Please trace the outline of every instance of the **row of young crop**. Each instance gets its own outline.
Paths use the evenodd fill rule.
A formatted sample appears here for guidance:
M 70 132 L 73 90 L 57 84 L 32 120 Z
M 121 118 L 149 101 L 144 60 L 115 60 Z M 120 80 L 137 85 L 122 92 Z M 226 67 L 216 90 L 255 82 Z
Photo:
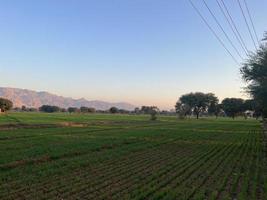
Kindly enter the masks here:
M 138 189 L 141 185 L 144 181 L 150 182 L 149 177 L 150 178 L 156 175 L 160 177 L 161 173 L 165 173 L 169 168 L 172 168 L 176 166 L 180 166 L 181 167 L 188 162 L 188 160 L 187 156 L 196 157 L 200 156 L 200 152 L 192 152 L 196 150 L 191 150 L 191 152 L 186 153 L 169 155 L 170 158 L 169 163 L 164 162 L 156 168 L 152 163 L 148 166 L 144 166 L 146 170 L 140 170 L 140 172 L 138 173 L 132 173 L 132 175 L 131 176 L 127 176 L 127 178 L 122 178 L 119 183 L 121 183 L 115 187 L 109 188 L 110 190 L 106 189 L 102 195 L 100 196 L 103 198 L 110 196 L 113 196 L 114 198 L 118 197 L 118 198 L 123 196 L 132 191 L 134 191 Z M 126 173 L 128 173 L 127 170 Z
M 11 190 L 11 192 L 7 195 L 11 196 L 14 193 L 23 193 L 24 188 L 26 191 L 28 186 L 25 182 L 24 177 L 20 177 L 19 179 L 16 179 L 12 181 L 6 181 L 6 183 L 2 184 L 1 185 L 2 188 L 6 188 Z M 75 158 L 76 161 L 84 159 L 83 162 L 86 168 L 91 168 L 90 161 L 93 160 L 97 160 L 100 155 L 101 152 L 96 152 L 90 153 L 89 151 L 89 156 L 78 156 L 78 154 Z M 115 150 L 115 153 L 122 153 L 125 151 L 129 151 L 140 148 L 141 147 L 146 146 L 146 142 L 138 142 L 137 144 L 124 146 L 123 145 L 120 147 L 120 151 Z M 45 185 L 49 185 L 51 181 L 56 181 L 62 178 L 62 174 L 57 174 L 52 177 L 49 177 L 52 179 L 45 179 L 45 181 L 41 180 L 37 182 L 36 183 L 35 181 L 33 186 L 37 186 L 39 185 L 41 187 Z M 60 168 L 61 172 L 64 172 L 65 170 L 68 166 L 64 166 Z M 79 173 L 80 170 L 84 167 L 80 166 L 79 165 L 80 168 L 79 170 L 75 171 L 74 176 L 78 174 L 75 173 Z M 111 150 L 110 152 L 109 150 L 109 154 L 112 154 Z M 24 185 L 25 187 L 23 188 L 20 186 Z M 66 161 L 69 161 L 69 158 L 67 158 Z M 6 194 L 4 193 L 0 193 L 4 195 Z M 149 143 L 148 146 L 150 146 Z M 53 164 L 53 163 L 54 162 L 50 163 Z M 87 158 L 88 160 L 85 159 Z
M 260 157 L 262 150 L 262 143 L 260 139 L 260 135 L 256 133 L 252 134 L 250 132 L 243 140 L 242 145 L 235 145 L 234 149 L 224 153 L 224 156 L 219 156 L 217 161 L 209 164 L 203 166 L 202 170 L 200 167 L 195 170 L 196 175 L 191 175 L 186 177 L 186 181 L 182 180 L 181 182 L 174 181 L 172 182 L 177 184 L 177 188 L 169 186 L 172 184 L 167 184 L 164 189 L 157 188 L 155 193 L 151 192 L 152 196 L 151 199 L 222 199 L 232 199 L 238 197 L 241 199 L 247 199 L 248 195 L 252 199 L 263 199 L 263 195 L 258 193 L 258 196 L 255 196 L 258 187 L 262 187 L 259 178 L 259 166 L 264 167 Z M 218 191 L 222 190 L 223 192 L 217 192 L 212 194 L 212 196 L 207 193 L 206 189 L 210 186 L 207 180 L 213 180 L 211 179 L 217 180 L 212 182 L 218 187 Z M 252 189 L 242 196 L 241 188 L 243 190 L 242 180 L 245 178 L 251 181 Z M 244 174 L 244 166 L 249 166 L 250 170 L 248 174 Z M 220 180 L 224 180 L 222 185 L 220 189 Z M 149 196 L 139 198 L 142 199 L 146 199 L 150 198 Z M 203 174 L 206 170 L 210 173 Z M 247 163 L 248 159 L 252 162 Z
M 243 133 L 237 138 L 231 142 L 209 143 L 196 143 L 189 147 L 179 144 L 179 140 L 163 141 L 152 145 L 146 141 L 135 143 L 141 148 L 122 158 L 114 159 L 114 154 L 109 161 L 103 162 L 103 165 L 98 165 L 90 164 L 89 159 L 86 163 L 73 173 L 65 175 L 57 175 L 49 177 L 47 180 L 28 184 L 20 180 L 11 183 L 6 183 L 6 188 L 2 196 L 11 199 L 31 199 L 40 195 L 46 199 L 111 199 L 202 199 L 230 199 L 234 198 L 243 199 L 264 199 L 264 192 L 266 191 L 265 178 L 261 176 L 266 170 L 263 161 L 265 155 L 263 149 L 263 136 L 258 132 L 254 132 L 247 134 Z
M 235 151 L 231 151 L 229 152 L 224 154 L 225 156 L 224 158 L 222 155 L 222 159 L 214 166 L 214 163 L 210 164 L 213 168 L 211 175 L 211 180 L 213 177 L 215 172 L 217 172 L 217 174 L 218 178 L 220 178 L 219 175 L 220 175 L 217 171 L 217 168 L 221 167 L 222 162 L 224 163 L 223 166 L 228 166 L 229 164 L 227 161 L 231 162 L 231 159 L 238 158 L 239 155 Z M 169 195 L 174 193 L 177 198 L 177 191 L 175 191 L 175 187 L 171 187 L 170 189 L 168 183 L 167 186 L 164 186 L 168 188 L 168 192 L 165 192 L 165 194 L 169 194 L 168 195 L 166 199 L 172 199 L 170 198 L 171 196 Z M 158 195 L 152 192 L 152 199 L 159 198 L 161 199 L 166 196 L 159 194 Z M 240 156 L 244 154 L 245 155 L 243 151 L 246 148 L 236 147 L 236 151 L 239 150 L 240 154 Z M 184 189 L 186 188 L 181 187 L 181 183 L 180 185 L 177 185 L 177 187 L 182 193 L 184 195 L 186 190 Z M 202 182 L 200 181 L 201 183 L 199 187 L 201 186 L 201 184 L 205 184 L 205 181 L 207 176 L 202 176 Z M 156 191 L 161 191 L 157 193 L 162 193 L 161 188 L 157 188 Z M 146 197 L 139 197 L 139 199 L 147 198 L 151 198 L 148 196 L 144 196 Z M 196 181 L 192 181 L 188 184 L 192 184 L 197 182 Z M 194 195 L 193 196 L 189 195 L 189 199 L 194 198 Z M 191 178 L 187 177 L 186 176 L 186 180 L 191 180 Z M 199 194 L 200 193 L 196 190 L 197 191 L 192 194 Z M 235 163 L 240 163 L 238 159 L 237 159 Z M 198 172 L 200 171 L 202 171 L 198 169 L 194 171 Z M 178 199 L 182 199 L 180 195 Z M 185 195 L 184 199 L 188 198 Z M 243 147 L 246 145 L 240 145 Z M 228 158 L 228 155 L 230 155 L 230 158 Z M 208 185 L 205 185 L 205 187 L 208 187 Z M 221 175 L 223 176 L 225 175 L 223 174 Z M 206 167 L 202 168 L 205 169 L 205 168 Z M 197 199 L 199 197 L 198 195 Z M 227 168 L 230 169 L 232 168 Z M 157 181 L 160 182 L 162 181 Z M 225 158 L 226 156 L 226 160 Z
M 81 198 L 96 198 L 113 196 L 114 194 L 114 187 L 119 189 L 120 192 L 123 187 L 125 182 L 135 185 L 133 179 L 138 175 L 142 176 L 149 177 L 149 174 L 144 174 L 145 170 L 151 166 L 155 166 L 155 162 L 159 162 L 158 166 L 161 166 L 163 173 L 163 178 L 168 180 L 168 177 L 174 177 L 171 175 L 166 175 L 166 160 L 165 154 L 161 155 L 161 151 L 155 151 L 155 155 L 158 156 L 152 159 L 151 158 L 152 155 L 147 154 L 147 162 L 145 158 L 139 158 L 139 163 L 132 160 L 133 162 L 126 163 L 125 166 L 121 165 L 120 164 L 121 168 L 115 167 L 114 169 L 107 165 L 105 168 L 98 170 L 104 172 L 105 172 L 102 177 L 97 174 L 95 176 L 91 176 L 92 174 L 87 172 L 85 176 L 79 177 L 73 177 L 69 180 L 59 180 L 64 184 L 59 187 L 53 187 L 52 191 L 54 192 L 45 191 L 48 195 L 45 197 L 49 198 L 58 197 L 58 194 L 64 194 L 63 198 L 64 197 L 69 197 L 78 193 Z M 188 164 L 184 168 L 185 171 L 191 166 L 196 167 L 192 169 L 192 172 L 198 170 L 198 166 L 196 160 L 197 156 L 195 159 L 191 159 L 193 163 Z M 207 159 L 202 159 L 200 156 L 199 160 L 202 164 L 209 163 Z M 182 167 L 178 165 L 176 166 L 169 165 L 171 166 L 170 171 L 172 173 L 173 169 L 180 168 Z M 174 155 L 170 155 L 169 159 L 172 164 L 175 157 Z M 120 184 L 115 187 L 113 179 L 117 180 Z M 213 157 L 219 156 L 217 153 L 218 149 L 214 153 Z M 157 157 L 161 158 L 161 157 L 165 158 L 160 161 Z M 187 158 L 185 156 L 185 161 L 189 162 Z M 108 176 L 107 172 L 113 176 Z M 151 179 L 147 181 L 151 184 Z M 188 176 L 184 179 L 187 180 Z M 92 181 L 96 179 L 98 181 Z M 155 180 L 157 181 L 158 176 Z M 206 151 L 205 149 L 202 153 Z M 133 163 L 136 165 L 131 165 Z M 44 188 L 44 185 L 41 186 Z M 111 190 L 113 193 L 110 193 Z M 182 163 L 183 161 L 179 161 Z M 110 171 L 106 170 L 110 169 Z M 91 186 L 95 185 L 95 187 Z M 134 170 L 137 169 L 138 171 Z M 106 181 L 111 180 L 113 181 Z
M 139 164 L 132 160 L 125 167 L 121 168 L 118 166 L 114 166 L 114 169 L 111 169 L 109 174 L 103 171 L 103 177 L 94 177 L 98 181 L 84 182 L 80 184 L 82 186 L 79 190 L 74 192 L 81 194 L 78 196 L 82 196 L 83 199 L 89 196 L 99 196 L 99 194 L 102 194 L 109 190 L 110 186 L 112 186 L 112 188 L 116 188 L 115 185 L 122 187 L 124 185 L 123 182 L 130 184 L 134 181 L 130 180 L 136 175 L 141 174 L 141 173 L 146 174 L 147 169 L 153 168 L 162 167 L 162 166 L 172 162 L 173 155 L 169 155 L 171 149 L 168 149 L 168 154 L 164 154 L 160 151 L 158 152 L 153 149 L 153 155 L 147 156 L 153 158 L 147 161 L 141 158 L 141 162 Z M 173 154 L 188 154 L 187 149 L 175 148 Z M 168 146 L 160 146 L 159 149 L 165 148 Z
M 230 152 L 232 150 L 233 146 L 229 145 L 224 145 L 226 146 L 217 147 L 217 151 L 216 151 L 212 154 L 210 154 L 206 157 L 193 164 L 193 165 L 188 167 L 184 173 L 178 175 L 169 175 L 172 177 L 176 177 L 162 187 L 166 187 L 161 189 L 157 192 L 153 194 L 152 193 L 151 199 L 158 198 L 160 199 L 166 196 L 170 195 L 174 196 L 174 195 L 182 199 L 186 199 L 189 195 L 193 185 L 197 179 L 199 175 L 203 174 L 204 169 L 208 169 L 209 167 L 214 165 L 216 161 L 218 161 L 219 157 L 225 154 Z
M 10 193 L 8 193 L 8 195 L 12 200 L 14 196 L 15 198 L 17 194 L 22 195 L 24 194 L 29 195 L 40 192 L 37 188 L 41 188 L 39 189 L 44 191 L 42 192 L 49 195 L 50 190 L 52 190 L 57 191 L 52 186 L 54 182 L 55 184 L 56 182 L 55 187 L 60 187 L 61 183 L 63 184 L 62 187 L 66 186 L 71 185 L 73 177 L 79 177 L 79 172 L 85 173 L 85 175 L 91 175 L 90 171 L 90 167 L 88 170 L 86 169 L 77 170 L 79 171 L 71 176 L 59 176 L 53 177 L 44 182 L 35 183 L 34 185 L 30 185 L 24 184 L 24 187 L 20 188 L 22 184 L 19 184 L 13 183 L 14 186 L 17 186 L 17 188 L 15 187 L 12 188 Z M 110 170 L 112 175 L 112 169 L 110 165 L 109 164 L 113 165 L 114 161 L 108 161 L 111 163 L 105 163 L 102 168 L 98 166 L 97 169 L 100 173 L 103 172 L 107 172 Z M 143 161 L 144 158 L 138 156 L 135 158 L 138 158 L 140 162 L 144 162 Z M 143 146 L 146 146 L 145 142 L 141 142 L 137 145 Z M 153 148 L 150 143 L 149 145 L 148 143 L 147 147 L 153 149 Z M 120 160 L 120 166 L 123 167 L 123 164 Z M 144 152 L 140 153 L 145 155 L 148 153 Z M 87 179 L 89 177 L 82 177 L 83 179 Z M 13 184 L 9 183 L 11 182 L 7 183 L 9 186 Z M 157 142 L 154 146 L 156 147 L 158 145 Z M 128 167 L 128 163 L 124 166 Z M 130 158 L 128 162 L 131 162 Z M 164 142 L 165 141 L 161 142 L 164 143 Z M 88 167 L 89 166 L 85 167 L 88 168 Z M 120 151 L 122 150 L 121 148 Z M 60 189 L 59 192 L 60 194 Z
M 246 146 L 243 142 L 234 144 L 234 148 L 230 153 L 226 154 L 219 158 L 221 160 L 220 161 L 213 169 L 209 169 L 210 173 L 208 174 L 203 178 L 199 180 L 196 184 L 200 183 L 196 188 L 189 196 L 189 198 L 194 199 L 202 198 L 203 199 L 218 199 L 220 196 L 220 192 L 224 184 L 226 184 L 226 183 L 230 176 L 232 176 L 235 168 L 236 168 L 242 157 L 246 151 Z M 241 142 L 243 138 L 240 138 Z M 225 195 L 224 198 L 226 198 Z
M 169 184 L 167 183 L 171 178 L 175 177 L 172 174 L 174 173 L 174 169 L 180 169 L 180 173 L 182 174 L 189 166 L 194 165 L 194 163 L 199 159 L 200 161 L 204 153 L 201 151 L 199 151 L 197 156 L 192 156 L 189 158 L 185 157 L 185 160 L 182 161 L 182 163 L 178 163 L 173 162 L 172 165 L 167 166 L 163 167 L 161 171 L 158 171 L 150 176 L 146 176 L 144 181 L 139 182 L 135 188 L 131 191 L 136 191 L 131 194 L 130 198 L 132 199 L 137 198 L 144 198 L 149 197 L 150 193 L 153 194 L 158 189 L 157 187 L 161 188 L 163 185 L 160 184 Z M 212 149 L 209 151 L 213 151 L 216 149 Z M 196 148 L 195 151 L 197 150 Z
M 159 156 L 164 156 L 164 153 L 155 151 L 155 155 L 148 153 L 143 157 L 136 157 L 136 159 L 128 160 L 127 163 L 114 165 L 109 167 L 106 166 L 105 168 L 100 171 L 97 171 L 100 173 L 93 173 L 89 172 L 82 174 L 84 175 L 80 177 L 79 176 L 78 181 L 72 182 L 72 184 L 71 188 L 65 187 L 65 189 L 69 192 L 65 192 L 63 198 L 66 197 L 73 195 L 77 195 L 77 193 L 81 196 L 85 193 L 93 194 L 101 193 L 102 189 L 108 187 L 113 184 L 114 184 L 114 179 L 119 179 L 125 174 L 121 172 L 123 172 L 127 170 L 129 174 L 133 173 L 136 169 L 140 170 L 140 171 L 145 169 L 141 167 L 150 164 L 148 163 L 153 163 L 154 165 L 158 165 L 159 163 L 166 162 L 170 158 L 165 158 L 161 160 L 157 160 L 155 157 L 156 153 Z
M 249 140 L 245 143 L 246 147 L 246 151 L 241 156 L 239 161 L 230 174 L 230 176 L 226 179 L 224 184 L 218 195 L 218 199 L 235 199 L 233 198 L 242 199 L 259 199 L 254 196 L 255 192 L 255 187 L 254 189 L 251 187 L 253 182 L 257 184 L 258 180 L 252 180 L 256 177 L 252 174 L 257 171 L 257 165 L 255 161 L 260 158 L 259 157 L 262 144 L 259 142 L 260 136 L 260 135 L 256 133 L 250 133 L 248 139 Z

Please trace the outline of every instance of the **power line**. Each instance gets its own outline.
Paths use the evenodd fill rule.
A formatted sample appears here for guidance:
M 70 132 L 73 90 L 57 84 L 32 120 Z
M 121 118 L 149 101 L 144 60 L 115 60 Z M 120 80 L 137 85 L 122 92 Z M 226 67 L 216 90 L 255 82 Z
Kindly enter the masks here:
M 249 51 L 240 33 L 238 30 L 238 29 L 229 11 L 226 5 L 223 0 L 221 0 L 221 2 L 223 6 L 226 11 L 227 14 L 229 18 L 232 23 L 232 26 L 233 24 L 235 30 L 239 37 L 239 38 L 247 52 L 249 52 Z
M 232 58 L 236 64 L 240 66 L 239 62 L 237 60 L 233 55 L 228 49 L 220 38 L 213 29 L 208 23 L 207 21 L 198 9 L 194 4 L 192 1 L 193 0 L 187 0 L 189 1 L 191 5 L 203 21 L 207 26 L 209 29 L 214 35 L 219 42 L 228 53 Z
M 256 39 L 259 45 L 259 39 L 257 35 L 253 21 L 248 7 L 247 2 L 248 1 L 244 0 L 244 2 L 248 15 L 253 29 L 255 36 Z
M 245 15 L 244 12 L 244 11 L 241 5 L 240 0 L 238 0 L 238 2 L 239 8 L 240 8 L 244 19 L 249 32 L 249 34 L 252 40 L 256 50 L 257 50 L 256 42 L 255 41 L 253 37 L 249 26 Z
M 224 34 L 228 41 L 234 49 L 241 59 L 242 61 L 243 59 L 241 55 L 231 40 L 228 35 L 225 31 L 224 29 L 214 14 L 209 7 L 205 0 L 203 0 L 203 2 L 210 13 L 215 21 L 216 21 L 217 24 L 220 28 Z
M 247 56 L 248 54 L 248 52 L 246 48 L 242 43 L 242 42 L 238 36 L 238 35 L 234 29 L 234 27 L 230 21 L 221 5 L 218 0 L 216 0 L 217 4 L 219 7 L 224 16 L 230 27 L 238 42 L 246 54 Z

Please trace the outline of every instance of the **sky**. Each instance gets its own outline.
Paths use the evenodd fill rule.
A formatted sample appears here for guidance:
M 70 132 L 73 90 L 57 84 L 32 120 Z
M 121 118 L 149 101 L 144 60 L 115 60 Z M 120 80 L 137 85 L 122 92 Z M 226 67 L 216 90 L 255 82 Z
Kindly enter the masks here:
M 0 0 L 0 86 L 45 91 L 68 97 L 79 98 L 83 97 L 89 100 L 101 100 L 113 102 L 128 102 L 137 106 L 146 105 L 155 105 L 163 109 L 172 109 L 181 94 L 198 91 L 215 93 L 221 100 L 226 97 L 238 97 L 247 98 L 242 89 L 245 85 L 242 81 L 238 66 L 232 59 L 203 22 L 187 0 L 44 0 L 40 1 L 32 0 Z M 244 58 L 242 61 L 231 47 L 204 5 L 202 0 L 192 0 L 230 50 L 240 63 L 244 62 L 246 57 L 219 9 L 216 0 L 205 0 L 208 4 L 233 42 Z M 264 31 L 267 31 L 267 1 L 259 0 L 246 0 L 253 20 L 258 37 L 262 38 Z M 249 50 L 254 51 L 254 47 L 237 2 L 237 0 L 224 0 Z

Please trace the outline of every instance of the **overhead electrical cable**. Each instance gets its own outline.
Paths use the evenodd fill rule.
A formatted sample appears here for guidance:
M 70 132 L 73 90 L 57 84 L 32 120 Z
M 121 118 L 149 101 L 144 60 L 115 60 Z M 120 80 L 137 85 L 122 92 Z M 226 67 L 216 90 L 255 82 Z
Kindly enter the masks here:
M 219 7 L 221 12 L 223 13 L 224 17 L 225 18 L 233 33 L 239 44 L 242 48 L 246 55 L 250 54 L 249 53 L 239 37 L 237 33 L 234 29 L 234 25 L 232 24 L 225 11 L 221 5 L 219 1 L 220 0 L 216 0 L 217 4 Z
M 212 16 L 215 21 L 220 28 L 223 33 L 227 39 L 228 41 L 236 52 L 241 59 L 242 61 L 243 59 L 240 53 L 235 46 L 232 41 L 229 37 L 228 35 L 220 23 L 217 18 L 208 5 L 205 0 L 202 0 L 204 4 L 208 10 L 209 12 Z
M 223 6 L 226 11 L 227 14 L 235 29 L 237 34 L 238 34 L 239 38 L 247 52 L 249 52 L 249 51 L 240 33 L 234 21 L 234 20 L 231 15 L 225 3 L 224 4 L 224 0 L 220 0 Z
M 255 48 L 257 51 L 257 46 L 252 34 L 251 30 L 247 21 L 244 11 L 240 2 L 240 0 L 237 0 L 238 2 L 239 7 L 241 11 L 243 17 L 245 21 L 249 34 L 253 42 Z
M 196 7 L 192 1 L 193 0 L 188 0 L 191 5 L 193 8 L 197 13 L 206 25 L 216 38 L 223 47 L 231 57 L 234 61 L 236 64 L 240 66 L 240 64 L 230 51 L 229 49 L 228 51 L 228 49 L 224 43 L 217 34 L 214 30 L 209 24 L 205 18 L 201 13 L 197 7 Z
M 248 7 L 247 2 L 248 1 L 244 0 L 244 3 L 249 17 L 253 30 L 253 31 L 255 35 L 256 41 L 257 39 L 258 45 L 260 43 L 259 40 L 258 36 L 257 35 L 256 31 L 252 18 L 250 11 Z

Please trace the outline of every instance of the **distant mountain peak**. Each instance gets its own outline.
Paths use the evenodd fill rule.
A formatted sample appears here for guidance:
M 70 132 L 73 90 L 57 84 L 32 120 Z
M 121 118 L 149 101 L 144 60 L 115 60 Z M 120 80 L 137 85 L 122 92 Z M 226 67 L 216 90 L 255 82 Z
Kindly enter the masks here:
M 79 107 L 84 106 L 89 107 L 93 107 L 96 109 L 102 110 L 106 110 L 113 106 L 117 107 L 121 109 L 130 110 L 132 110 L 136 107 L 133 105 L 125 102 L 113 103 L 98 100 L 90 101 L 84 98 L 76 99 L 75 99 L 68 97 L 64 97 L 49 93 L 50 92 L 42 91 L 38 92 L 36 91 L 25 89 L 5 87 L 0 87 L 0 97 L 3 97 L 9 99 L 14 103 L 14 107 L 20 107 L 24 105 L 24 106 L 29 107 L 33 107 L 37 108 L 43 105 L 53 105 L 58 106 L 63 108 L 74 107 Z

